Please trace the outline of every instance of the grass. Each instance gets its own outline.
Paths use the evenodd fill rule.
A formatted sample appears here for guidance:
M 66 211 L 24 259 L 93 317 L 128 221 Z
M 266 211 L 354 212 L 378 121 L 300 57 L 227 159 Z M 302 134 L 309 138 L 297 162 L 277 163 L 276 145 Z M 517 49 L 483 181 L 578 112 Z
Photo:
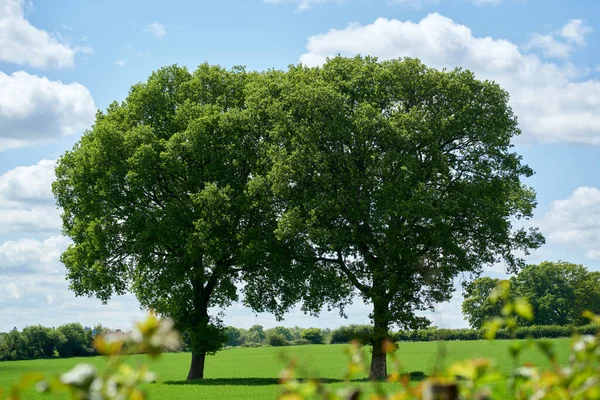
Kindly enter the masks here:
M 303 369 L 301 376 L 321 378 L 330 385 L 342 386 L 348 356 L 344 352 L 345 345 L 307 345 L 302 346 L 228 349 L 207 358 L 205 381 L 185 382 L 190 360 L 189 353 L 164 354 L 157 361 L 149 362 L 151 370 L 158 374 L 159 382 L 145 386 L 150 399 L 274 399 L 279 392 L 277 377 L 286 364 L 285 358 L 296 358 Z M 503 371 L 508 372 L 514 364 L 507 351 L 512 341 L 505 340 L 496 342 L 479 341 L 445 342 L 446 354 L 441 363 L 438 357 L 440 342 L 400 343 L 399 354 L 405 372 L 423 372 L 431 375 L 436 365 L 446 365 L 462 359 L 481 356 L 492 358 Z M 0 387 L 7 388 L 23 374 L 30 372 L 43 372 L 54 375 L 64 372 L 79 362 L 91 363 L 101 368 L 104 362 L 103 357 L 0 362 Z M 529 350 L 521 356 L 520 362 L 531 362 L 539 366 L 548 366 L 547 362 L 542 354 L 533 350 Z M 566 362 L 569 349 L 569 339 L 553 339 L 559 362 Z M 32 392 L 27 395 L 26 399 L 50 399 L 47 395 Z M 146 361 L 144 356 L 135 356 L 131 362 Z M 369 383 L 362 381 L 354 384 L 368 387 Z

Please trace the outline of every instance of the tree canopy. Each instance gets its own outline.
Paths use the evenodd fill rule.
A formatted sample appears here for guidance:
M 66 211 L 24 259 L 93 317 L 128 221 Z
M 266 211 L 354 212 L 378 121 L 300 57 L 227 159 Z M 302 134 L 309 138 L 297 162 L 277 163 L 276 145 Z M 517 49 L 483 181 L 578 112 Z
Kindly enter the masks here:
M 171 318 L 190 342 L 193 355 L 188 379 L 202 378 L 205 355 L 217 351 L 227 339 L 217 315 L 209 315 L 210 307 L 223 308 L 239 298 L 236 284 L 242 283 L 243 300 L 256 310 L 274 312 L 279 318 L 301 295 L 312 277 L 293 267 L 289 254 L 276 237 L 277 214 L 265 175 L 269 167 L 264 122 L 246 106 L 247 87 L 256 75 L 239 68 L 229 70 L 204 64 L 191 74 L 186 68 L 175 66 L 163 68 L 151 75 L 147 81 L 133 86 L 125 101 L 111 104 L 105 112 L 98 112 L 95 123 L 72 149 L 59 158 L 53 190 L 58 204 L 63 210 L 63 231 L 74 241 L 61 258 L 67 269 L 71 287 L 77 295 L 95 296 L 106 302 L 112 295 L 133 292 L 143 307 Z M 316 279 L 327 281 L 324 274 L 316 274 Z
M 590 322 L 583 317 L 583 312 L 588 310 L 596 313 L 600 313 L 600 272 L 589 272 L 584 266 L 563 261 L 555 262 L 546 261 L 539 264 L 533 264 L 526 267 L 515 276 L 511 278 L 510 294 L 512 298 L 523 297 L 529 299 L 533 309 L 534 319 L 520 321 L 524 325 L 583 325 Z M 465 290 L 462 307 L 463 313 L 471 326 L 475 328 L 480 328 L 484 320 L 489 319 L 499 314 L 501 304 L 493 304 L 488 297 L 499 280 L 486 277 L 482 277 L 468 284 Z
M 511 149 L 511 139 L 520 133 L 506 94 L 496 83 L 477 80 L 470 71 L 438 71 L 410 58 L 380 62 L 370 57 L 334 58 L 318 67 L 292 66 L 286 71 L 247 72 L 203 65 L 193 73 L 176 66 L 160 69 L 145 82 L 133 86 L 126 100 L 98 113 L 94 126 L 58 162 L 53 190 L 63 211 L 63 229 L 74 242 L 62 256 L 72 288 L 78 295 L 93 295 L 105 301 L 112 295 L 132 291 L 143 306 L 173 319 L 192 344 L 193 353 L 189 379 L 202 377 L 205 354 L 216 351 L 227 338 L 216 315 L 209 315 L 209 307 L 223 307 L 238 299 L 238 285 L 245 303 L 258 311 L 270 311 L 280 317 L 291 305 L 301 300 L 304 311 L 316 312 L 325 304 L 342 310 L 356 292 L 373 306 L 373 359 L 370 376 L 380 378 L 387 372 L 382 346 L 391 324 L 415 328 L 429 323 L 417 313 L 451 297 L 453 279 L 461 272 L 478 274 L 484 266 L 503 259 L 512 271 L 523 265 L 513 252 L 538 247 L 543 239 L 536 230 L 515 229 L 513 221 L 531 216 L 536 194 L 520 181 L 534 172 Z
M 462 304 L 462 312 L 464 317 L 472 328 L 482 328 L 485 322 L 496 316 L 501 315 L 501 310 L 503 305 L 501 299 L 494 302 L 489 297 L 500 282 L 499 278 L 482 277 L 474 280 L 465 285 L 463 294 L 464 300 Z
M 477 274 L 486 266 L 503 259 L 510 270 L 517 271 L 524 262 L 514 255 L 516 250 L 528 251 L 544 241 L 537 229 L 517 229 L 512 221 L 530 217 L 536 204 L 534 191 L 520 180 L 534 173 L 511 148 L 511 139 L 520 133 L 516 118 L 508 104 L 508 93 L 492 82 L 477 80 L 472 73 L 459 69 L 444 71 L 428 68 L 417 60 L 405 59 L 380 62 L 370 57 L 335 57 L 317 69 L 293 65 L 287 72 L 271 71 L 261 76 L 251 91 L 256 114 L 267 115 L 272 122 L 270 155 L 273 166 L 269 176 L 281 213 L 277 233 L 293 250 L 294 257 L 308 269 L 328 270 L 337 277 L 339 288 L 354 287 L 362 298 L 373 306 L 371 317 L 374 323 L 372 377 L 380 378 L 386 375 L 385 355 L 381 347 L 391 323 L 414 329 L 428 322 L 416 312 L 429 309 L 437 302 L 448 300 L 453 292 L 453 279 L 462 272 Z

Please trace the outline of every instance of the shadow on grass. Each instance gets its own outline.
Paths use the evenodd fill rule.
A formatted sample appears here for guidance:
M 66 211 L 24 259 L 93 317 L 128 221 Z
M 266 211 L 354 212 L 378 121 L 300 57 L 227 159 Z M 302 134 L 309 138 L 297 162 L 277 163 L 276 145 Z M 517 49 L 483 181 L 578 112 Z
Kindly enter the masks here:
M 166 381 L 162 384 L 171 385 L 190 385 L 213 386 L 268 386 L 281 384 L 278 378 L 250 378 L 208 378 L 189 381 Z M 408 374 L 411 381 L 419 381 L 423 380 L 427 377 L 422 371 L 416 371 Z M 317 378 L 318 381 L 326 384 L 335 383 L 341 383 L 345 381 L 343 379 L 327 378 Z M 355 379 L 350 382 L 368 382 L 367 377 L 362 379 Z M 304 379 L 298 379 L 301 381 Z

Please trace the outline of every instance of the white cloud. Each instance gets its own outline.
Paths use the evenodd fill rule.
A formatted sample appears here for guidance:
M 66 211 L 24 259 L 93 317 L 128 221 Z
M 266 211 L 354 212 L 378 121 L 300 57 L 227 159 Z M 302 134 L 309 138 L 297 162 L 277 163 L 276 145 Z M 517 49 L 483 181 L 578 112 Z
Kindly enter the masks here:
M 125 66 L 126 65 L 126 61 L 124 60 L 117 60 L 116 59 L 115 64 L 121 67 Z
M 571 19 L 560 31 L 560 35 L 576 44 L 581 46 L 586 44 L 585 40 L 585 36 L 593 31 L 593 29 L 587 25 L 585 21 L 581 19 Z
M 59 232 L 61 227 L 60 211 L 55 207 L 34 207 L 29 209 L 0 209 L 0 233 L 11 232 L 17 232 L 21 233 L 30 232 Z
M 446 17 L 433 12 L 418 22 L 381 18 L 368 25 L 350 24 L 346 29 L 334 29 L 308 38 L 307 52 L 300 57 L 301 62 L 308 65 L 321 65 L 327 58 L 340 54 L 346 56 L 359 54 L 376 56 L 381 59 L 390 59 L 402 57 L 413 57 L 421 59 L 428 66 L 439 68 L 453 68 L 457 66 L 472 70 L 480 79 L 489 79 L 497 82 L 511 94 L 511 104 L 519 118 L 524 134 L 523 140 L 539 142 L 565 142 L 600 145 L 600 82 L 593 80 L 582 80 L 584 73 L 569 63 L 561 65 L 544 61 L 535 55 L 525 53 L 515 44 L 507 40 L 488 37 L 475 37 L 467 26 L 461 25 Z M 579 31 L 569 24 L 568 34 L 576 38 Z
M 71 241 L 63 236 L 53 236 L 43 240 L 21 239 L 0 243 L 0 332 L 9 330 L 16 326 L 19 330 L 28 325 L 41 324 L 47 326 L 55 326 L 70 322 L 78 322 L 88 326 L 100 323 L 111 328 L 130 329 L 134 321 L 143 316 L 138 302 L 133 295 L 116 296 L 105 306 L 97 299 L 76 297 L 68 288 L 68 283 L 65 279 L 66 270 L 59 257 Z
M 533 34 L 526 47 L 529 49 L 533 49 L 537 48 L 542 49 L 544 55 L 548 57 L 567 58 L 569 57 L 573 47 L 571 43 L 557 39 L 555 35 L 551 34 Z
M 13 232 L 59 232 L 61 225 L 60 212 L 55 205 L 51 189 L 51 185 L 55 178 L 54 171 L 55 162 L 50 160 L 43 160 L 35 165 L 16 168 L 0 175 L 0 233 Z
M 73 65 L 76 51 L 68 45 L 53 37 L 45 31 L 38 29 L 24 18 L 24 0 L 0 0 L 0 61 L 41 68 L 58 68 L 69 67 Z
M 600 259 L 600 190 L 594 187 L 579 187 L 566 199 L 554 201 L 541 222 L 541 230 L 549 241 L 553 243 L 571 246 L 585 250 L 587 258 L 594 259 Z
M 563 27 L 560 30 L 546 34 L 533 34 L 525 48 L 528 49 L 534 49 L 538 48 L 542 50 L 543 54 L 548 57 L 568 58 L 573 50 L 586 45 L 585 36 L 594 31 L 582 19 L 572 19 Z
M 51 81 L 46 78 L 33 75 L 20 71 L 10 75 L 0 72 L 0 150 L 11 148 L 21 147 L 35 143 L 55 140 L 63 136 L 73 135 L 81 132 L 92 124 L 95 117 L 96 107 L 91 94 L 84 86 L 78 83 L 65 84 L 60 81 Z
M 4 242 L 0 247 L 0 271 L 4 274 L 10 273 L 15 274 L 35 273 L 48 274 L 56 274 L 63 272 L 60 263 L 58 262 L 60 255 L 67 247 L 70 241 L 66 238 L 61 236 L 54 236 L 42 241 L 27 239 L 20 239 L 13 241 Z
M 53 201 L 53 196 L 51 190 L 51 184 L 55 178 L 54 167 L 55 169 L 55 160 L 40 160 L 36 165 L 17 167 L 1 175 L 0 176 L 0 206 L 20 206 L 24 203 L 45 203 Z
M 116 296 L 105 305 L 96 299 L 84 297 L 76 297 L 68 288 L 68 282 L 64 279 L 65 267 L 55 258 L 52 270 L 32 273 L 20 273 L 14 274 L 3 272 L 0 276 L 0 332 L 9 330 L 16 326 L 19 330 L 29 325 L 57 326 L 65 323 L 78 322 L 85 326 L 92 326 L 98 323 L 116 329 L 129 330 L 133 326 L 133 322 L 142 318 L 144 314 L 134 296 L 130 295 Z M 35 257 L 31 257 L 32 262 L 36 262 Z
M 154 23 L 148 24 L 148 25 L 145 31 L 153 35 L 154 37 L 158 39 L 162 39 L 167 33 L 166 26 L 162 24 L 158 23 Z

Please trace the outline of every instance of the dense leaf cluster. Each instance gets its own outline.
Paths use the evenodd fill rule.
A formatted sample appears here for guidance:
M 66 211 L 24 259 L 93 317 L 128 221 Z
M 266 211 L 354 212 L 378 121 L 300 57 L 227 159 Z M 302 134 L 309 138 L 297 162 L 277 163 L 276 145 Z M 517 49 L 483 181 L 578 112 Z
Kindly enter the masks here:
M 95 336 L 107 331 L 103 326 L 97 325 L 93 328 L 84 327 L 77 323 L 70 323 L 55 328 L 45 327 L 38 325 L 25 327 L 21 332 L 15 329 L 7 333 L 0 334 L 0 361 L 9 361 L 48 358 L 93 356 L 98 354 L 92 345 Z
M 562 261 L 556 262 L 550 262 L 546 261 L 536 265 L 529 265 L 510 279 L 510 298 L 520 297 L 529 299 L 533 310 L 534 319 L 520 321 L 520 325 L 584 325 L 588 321 L 582 316 L 585 309 L 600 314 L 600 272 L 588 271 L 584 266 Z M 471 326 L 475 328 L 480 328 L 485 320 L 499 314 L 503 306 L 503 301 L 492 302 L 489 297 L 500 280 L 487 277 L 482 277 L 466 285 L 462 307 L 462 311 Z

